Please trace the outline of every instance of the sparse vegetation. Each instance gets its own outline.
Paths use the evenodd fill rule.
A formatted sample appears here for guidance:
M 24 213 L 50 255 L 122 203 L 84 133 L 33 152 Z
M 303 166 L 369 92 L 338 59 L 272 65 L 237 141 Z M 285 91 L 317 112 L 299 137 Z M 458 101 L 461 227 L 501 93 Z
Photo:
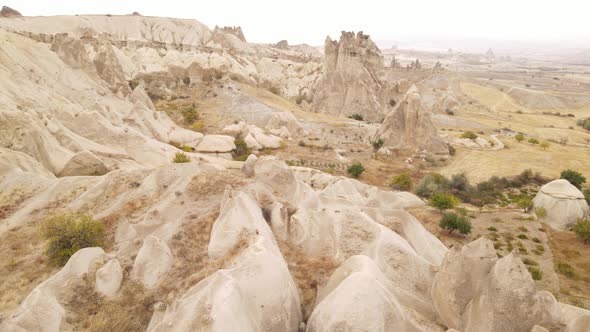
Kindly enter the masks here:
M 541 280 L 543 275 L 541 270 L 537 267 L 529 266 L 527 268 L 530 273 L 533 280 Z
M 465 131 L 461 136 L 461 138 L 469 139 L 474 140 L 478 138 L 478 135 L 471 131 Z
M 93 220 L 91 216 L 87 214 L 75 213 L 68 213 L 55 216 L 47 220 L 42 224 L 41 231 L 43 236 L 48 242 L 46 250 L 46 254 L 51 262 L 57 265 L 64 265 L 72 255 L 81 249 L 88 247 L 100 247 L 104 245 L 105 237 L 105 227 L 101 222 Z
M 576 124 L 581 127 L 585 129 L 586 130 L 590 131 L 590 118 L 585 118 L 587 119 L 581 119 L 577 120 Z
M 545 141 L 541 143 L 540 146 L 543 150 L 547 150 L 548 147 L 549 149 L 550 145 L 548 142 Z
M 556 262 L 555 265 L 555 271 L 571 279 L 575 278 L 576 274 L 573 267 L 567 263 L 561 262 Z
M 466 216 L 451 212 L 447 213 L 444 213 L 438 225 L 443 229 L 444 229 L 451 233 L 455 230 L 458 230 L 462 234 L 466 235 L 471 233 L 472 225 L 468 218 Z
M 246 142 L 242 139 L 235 139 L 234 142 L 235 147 L 236 145 L 236 149 L 232 152 L 232 156 L 234 160 L 239 161 L 245 161 L 250 154 L 252 153 L 250 148 L 248 147 Z
M 535 138 L 531 138 L 527 141 L 531 144 L 535 145 L 539 144 L 539 140 Z
M 393 177 L 391 183 L 392 188 L 397 190 L 408 191 L 411 189 L 413 184 L 411 176 L 406 172 L 403 173 Z
M 356 178 L 360 176 L 365 170 L 365 169 L 361 163 L 355 163 L 347 168 L 347 173 L 351 175 L 352 177 Z
M 533 207 L 533 202 L 530 197 L 523 197 L 518 200 L 517 204 L 519 208 L 523 209 L 524 212 L 529 212 Z
M 454 196 L 452 194 L 440 193 L 435 193 L 432 197 L 430 201 L 430 205 L 438 209 L 439 211 L 443 212 L 449 209 L 451 209 L 455 207 L 459 204 L 459 200 Z
M 577 237 L 580 239 L 586 244 L 590 243 L 590 220 L 578 220 L 574 225 L 572 230 L 573 230 Z
M 525 140 L 525 138 L 523 134 L 521 133 L 520 133 L 516 135 L 515 138 L 517 142 L 521 142 Z
M 582 184 L 586 183 L 586 178 L 580 173 L 576 171 L 569 169 L 568 169 L 561 172 L 560 177 L 561 179 L 565 179 L 566 180 L 576 187 L 576 188 L 581 189 Z
M 536 215 L 539 220 L 542 220 L 547 217 L 547 212 L 545 208 L 541 207 L 538 207 L 534 209 L 534 211 Z
M 178 151 L 175 155 L 175 156 L 173 159 L 173 163 L 187 163 L 191 161 L 190 157 L 188 157 L 185 153 L 179 152 Z
M 378 151 L 383 145 L 384 144 L 384 140 L 382 139 L 378 139 L 375 141 L 371 142 L 371 143 L 373 147 L 374 151 Z
M 195 107 L 195 105 L 191 105 L 190 107 L 187 107 L 182 110 L 181 113 L 183 117 L 184 123 L 189 126 L 194 124 L 199 118 L 199 116 L 200 116 Z
M 361 114 L 357 113 L 355 113 L 351 115 L 350 114 L 349 118 L 359 121 L 363 121 L 364 119 L 364 118 Z

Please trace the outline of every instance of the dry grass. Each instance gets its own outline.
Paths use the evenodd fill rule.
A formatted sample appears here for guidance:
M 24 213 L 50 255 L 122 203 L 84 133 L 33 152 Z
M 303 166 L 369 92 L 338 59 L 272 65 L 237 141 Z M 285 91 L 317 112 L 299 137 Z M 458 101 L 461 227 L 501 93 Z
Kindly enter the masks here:
M 549 245 L 555 257 L 555 262 L 567 263 L 572 267 L 575 274 L 573 278 L 568 277 L 562 274 L 558 274 L 560 286 L 560 291 L 558 297 L 560 301 L 583 307 L 590 309 L 590 255 L 587 254 L 590 252 L 590 245 L 587 245 L 577 238 L 573 232 L 566 232 L 556 231 L 547 227 L 547 235 L 549 239 Z
M 294 280 L 299 291 L 302 312 L 305 320 L 307 320 L 314 308 L 317 294 L 318 284 L 321 280 L 329 277 L 336 268 L 337 264 L 330 257 L 326 256 L 310 259 L 300 249 L 287 243 L 279 241 L 279 247 L 289 267 L 290 272 Z

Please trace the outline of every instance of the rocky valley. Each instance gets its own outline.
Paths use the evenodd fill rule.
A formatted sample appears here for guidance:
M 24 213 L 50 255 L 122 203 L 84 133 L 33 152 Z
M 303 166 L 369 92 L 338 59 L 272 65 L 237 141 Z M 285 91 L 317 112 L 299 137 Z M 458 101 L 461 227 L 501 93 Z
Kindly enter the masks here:
M 491 49 L 487 53 L 380 48 L 368 33 L 342 31 L 340 36 L 328 36 L 323 47 L 280 41 L 268 44 L 248 42 L 248 32 L 239 27 L 209 27 L 196 20 L 130 15 L 23 16 L 16 10 L 4 6 L 0 20 L 0 331 L 331 331 L 590 332 L 590 190 L 583 175 L 590 176 L 590 73 L 586 64 L 575 60 L 497 56 Z

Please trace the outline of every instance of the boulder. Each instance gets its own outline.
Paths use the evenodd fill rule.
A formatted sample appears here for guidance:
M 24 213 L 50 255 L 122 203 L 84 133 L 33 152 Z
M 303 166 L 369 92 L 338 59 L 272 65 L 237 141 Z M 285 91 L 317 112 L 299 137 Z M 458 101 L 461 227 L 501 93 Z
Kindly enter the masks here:
M 567 326 L 564 332 L 585 332 L 590 331 L 590 315 L 585 315 L 587 316 L 582 316 L 570 322 Z
M 96 280 L 95 282 L 97 291 L 101 294 L 107 297 L 113 296 L 119 289 L 121 285 L 123 277 L 123 271 L 121 265 L 117 259 L 113 259 L 108 262 L 96 272 Z
M 249 178 L 254 176 L 254 165 L 256 162 L 258 158 L 254 154 L 250 154 L 247 158 L 243 165 L 241 167 L 241 171 Z
M 432 121 L 431 112 L 426 110 L 422 102 L 422 98 L 415 86 L 412 86 L 398 103 L 385 118 L 385 119 L 371 140 L 376 141 L 382 139 L 387 147 L 398 149 L 409 149 L 415 151 L 421 151 L 425 150 L 433 153 L 444 154 L 448 154 L 448 148 L 445 142 L 438 136 L 437 131 Z
M 590 212 L 589 207 L 584 197 L 583 193 L 565 179 L 558 179 L 542 186 L 533 201 L 535 208 L 544 208 L 548 215 L 542 220 L 555 230 L 570 230 L 574 223 L 579 219 L 587 217 Z
M 65 323 L 65 317 L 66 313 L 59 301 L 59 296 L 65 291 L 71 288 L 73 284 L 89 272 L 95 264 L 102 264 L 105 257 L 104 251 L 100 248 L 84 248 L 72 255 L 64 267 L 57 273 L 33 289 L 33 290 L 25 299 L 14 314 L 4 322 L 0 323 L 0 331 L 30 331 L 53 332 L 63 330 Z
M 105 174 L 109 171 L 103 161 L 91 152 L 86 150 L 77 153 L 66 163 L 61 171 L 58 175 L 59 177 L 72 176 L 80 176 L 101 175 Z
M 236 149 L 234 142 L 234 138 L 230 136 L 220 135 L 205 135 L 195 148 L 196 152 L 217 153 L 225 153 L 230 152 Z
M 173 258 L 170 250 L 166 243 L 155 236 L 149 235 L 144 240 L 143 244 L 136 257 L 130 275 L 131 279 L 141 282 L 146 288 L 151 288 L 157 285 L 172 266 Z

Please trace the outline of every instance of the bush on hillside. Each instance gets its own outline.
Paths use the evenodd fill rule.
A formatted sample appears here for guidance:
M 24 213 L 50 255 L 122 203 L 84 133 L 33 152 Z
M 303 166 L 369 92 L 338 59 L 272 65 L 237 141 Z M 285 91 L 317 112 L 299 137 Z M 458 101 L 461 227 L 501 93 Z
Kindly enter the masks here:
M 57 265 L 64 265 L 72 255 L 81 249 L 88 247 L 100 247 L 104 245 L 105 234 L 105 230 L 104 226 L 101 222 L 93 220 L 91 216 L 86 214 L 69 213 L 55 216 L 47 220 L 42 224 L 41 229 L 42 235 L 48 242 L 46 250 L 46 254 L 49 258 L 51 262 Z
M 361 163 L 356 163 L 347 168 L 347 173 L 349 174 L 353 177 L 356 178 L 360 176 L 365 170 L 365 169 Z
M 572 229 L 579 239 L 580 238 L 586 244 L 590 243 L 590 220 L 579 220 L 574 224 L 573 229 Z
M 521 133 L 520 133 L 516 135 L 515 138 L 518 142 L 520 142 L 524 141 L 525 138 L 523 134 Z
M 374 151 L 378 151 L 383 145 L 384 144 L 384 140 L 382 139 L 378 139 L 378 140 L 371 142 L 371 143 L 373 147 Z
M 455 207 L 459 204 L 459 200 L 454 196 L 452 194 L 438 193 L 434 193 L 430 201 L 430 205 L 438 209 L 442 212 L 446 210 L 451 209 Z
M 235 147 L 236 145 L 236 149 L 232 152 L 232 156 L 234 160 L 239 161 L 245 161 L 250 154 L 252 153 L 250 148 L 248 147 L 246 142 L 242 139 L 235 139 L 234 142 Z
M 451 233 L 455 230 L 459 230 L 460 233 L 466 235 L 471 233 L 472 225 L 468 218 L 466 216 L 457 214 L 452 212 L 450 213 L 444 213 L 438 225 L 442 228 L 446 230 Z
M 192 105 L 189 107 L 184 108 L 181 112 L 184 121 L 186 125 L 191 125 L 196 121 L 198 120 L 200 116 L 196 109 L 194 105 Z
M 364 119 L 364 118 L 361 114 L 357 113 L 355 113 L 351 115 L 350 114 L 349 118 L 359 121 L 363 121 Z
M 478 138 L 478 135 L 471 131 L 465 131 L 461 136 L 461 138 L 464 138 L 474 140 Z
M 393 177 L 391 183 L 392 188 L 397 190 L 408 191 L 412 188 L 413 183 L 412 182 L 411 176 L 406 172 L 403 173 Z
M 561 172 L 560 178 L 568 181 L 577 188 L 581 189 L 582 184 L 586 183 L 586 178 L 580 173 L 576 171 L 569 169 L 568 169 Z
M 190 157 L 189 157 L 185 154 L 181 152 L 177 152 L 173 160 L 173 163 L 187 163 L 191 161 Z

